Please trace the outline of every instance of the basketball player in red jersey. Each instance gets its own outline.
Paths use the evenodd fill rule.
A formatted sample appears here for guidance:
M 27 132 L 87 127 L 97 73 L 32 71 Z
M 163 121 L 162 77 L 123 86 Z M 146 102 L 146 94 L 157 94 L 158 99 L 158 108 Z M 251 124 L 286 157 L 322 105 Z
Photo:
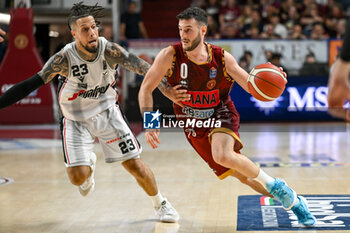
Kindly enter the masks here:
M 230 175 L 237 177 L 259 192 L 270 194 L 280 201 L 285 209 L 291 209 L 298 218 L 299 222 L 305 225 L 312 226 L 317 221 L 308 209 L 304 198 L 299 196 L 280 179 L 273 178 L 260 169 L 250 160 L 239 152 L 243 145 L 239 137 L 239 116 L 229 95 L 233 84 L 235 80 L 242 88 L 248 92 L 247 80 L 250 75 L 239 66 L 233 56 L 219 47 L 204 42 L 204 37 L 207 30 L 207 14 L 200 8 L 193 7 L 185 10 L 177 16 L 179 32 L 182 41 L 163 49 L 157 56 L 153 64 L 147 73 L 141 86 L 139 94 L 139 101 L 141 112 L 153 109 L 153 102 L 152 93 L 165 75 L 169 85 L 177 89 L 177 96 L 169 96 L 174 102 L 174 110 L 178 120 L 187 120 L 196 121 L 195 127 L 183 127 L 187 138 L 192 146 L 214 171 L 221 180 Z M 157 131 L 147 131 L 145 135 L 147 143 L 153 148 L 157 148 L 157 143 L 160 143 Z M 221 126 L 210 124 L 208 128 L 200 127 L 207 119 L 221 122 Z

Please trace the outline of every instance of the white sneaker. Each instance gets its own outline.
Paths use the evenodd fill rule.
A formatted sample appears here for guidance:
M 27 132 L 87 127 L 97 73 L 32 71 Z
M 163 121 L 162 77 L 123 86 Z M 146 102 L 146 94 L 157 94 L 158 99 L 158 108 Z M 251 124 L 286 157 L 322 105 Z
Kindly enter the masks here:
M 82 196 L 86 196 L 94 190 L 95 184 L 94 177 L 94 173 L 96 162 L 96 155 L 93 153 L 92 152 L 90 159 L 91 164 L 90 167 L 92 171 L 91 176 L 87 178 L 83 184 L 79 186 L 79 191 Z
M 157 209 L 155 209 L 156 213 L 156 215 L 162 223 L 163 222 L 170 223 L 174 223 L 178 221 L 179 219 L 179 215 L 177 212 L 168 201 L 167 199 L 164 199 L 161 204 L 161 206 Z

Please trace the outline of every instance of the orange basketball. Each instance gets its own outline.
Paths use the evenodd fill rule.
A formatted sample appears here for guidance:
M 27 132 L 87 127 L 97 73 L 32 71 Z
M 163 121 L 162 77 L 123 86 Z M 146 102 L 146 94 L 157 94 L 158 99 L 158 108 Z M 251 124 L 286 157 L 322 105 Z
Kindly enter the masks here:
M 259 100 L 264 101 L 271 101 L 277 99 L 284 91 L 287 80 L 282 71 L 275 65 L 268 63 L 255 66 L 249 74 L 248 81 L 248 88 L 253 97 Z

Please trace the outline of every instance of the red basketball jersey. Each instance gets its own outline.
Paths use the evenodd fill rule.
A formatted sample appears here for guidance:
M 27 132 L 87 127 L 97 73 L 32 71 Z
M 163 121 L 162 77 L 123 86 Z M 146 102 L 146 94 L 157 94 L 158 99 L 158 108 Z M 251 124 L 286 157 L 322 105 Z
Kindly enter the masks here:
M 183 110 L 179 105 L 174 105 L 175 114 L 185 114 L 190 117 L 205 119 L 211 116 L 214 110 L 219 108 L 231 101 L 229 94 L 233 85 L 234 81 L 226 72 L 224 56 L 224 50 L 221 48 L 205 42 L 209 56 L 208 61 L 204 63 L 199 64 L 188 58 L 184 50 L 183 50 L 181 42 L 172 45 L 174 53 L 172 68 L 166 77 L 170 85 L 173 86 L 180 84 L 191 94 L 191 100 L 182 103 L 187 107 Z M 192 113 L 190 113 L 185 109 L 190 109 Z M 212 110 L 211 113 L 206 111 Z

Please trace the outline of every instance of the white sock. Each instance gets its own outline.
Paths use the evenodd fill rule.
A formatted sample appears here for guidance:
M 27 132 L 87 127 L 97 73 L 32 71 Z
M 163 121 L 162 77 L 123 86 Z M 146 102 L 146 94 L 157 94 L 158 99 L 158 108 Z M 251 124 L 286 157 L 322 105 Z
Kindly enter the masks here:
M 164 198 L 160 192 L 158 190 L 158 193 L 154 196 L 149 196 L 151 199 L 153 203 L 154 208 L 158 209 L 161 205 L 162 201 L 163 203 Z
M 274 180 L 274 178 L 265 173 L 261 168 L 258 175 L 255 179 L 257 180 L 265 186 L 266 186 L 267 183 L 275 181 Z

